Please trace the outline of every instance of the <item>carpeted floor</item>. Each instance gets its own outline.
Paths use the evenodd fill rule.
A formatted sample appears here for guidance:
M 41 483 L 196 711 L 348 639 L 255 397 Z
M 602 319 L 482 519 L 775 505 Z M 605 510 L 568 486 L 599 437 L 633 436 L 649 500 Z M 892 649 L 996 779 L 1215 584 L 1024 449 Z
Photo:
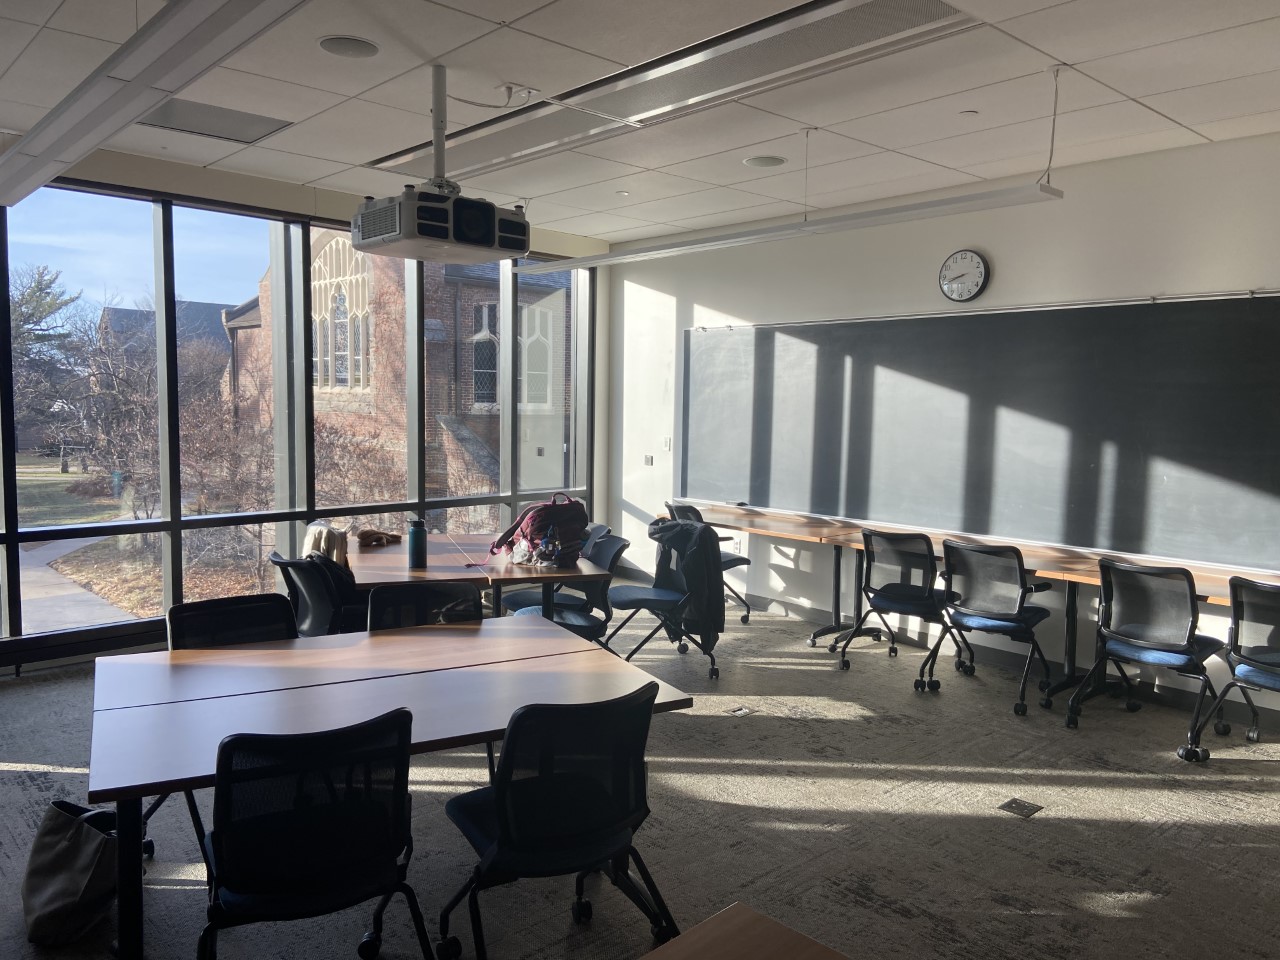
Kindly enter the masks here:
M 722 678 L 710 681 L 701 656 L 679 656 L 665 643 L 637 657 L 638 665 L 694 695 L 694 710 L 656 716 L 649 743 L 651 815 L 637 842 L 681 926 L 688 927 L 734 901 L 743 901 L 854 958 L 1135 958 L 1274 957 L 1280 954 L 1268 917 L 1280 867 L 1280 730 L 1262 730 L 1266 743 L 1246 745 L 1241 724 L 1228 739 L 1206 736 L 1214 758 L 1205 765 L 1184 764 L 1173 753 L 1185 731 L 1185 714 L 1154 704 L 1131 716 L 1120 700 L 1093 700 L 1074 733 L 1063 728 L 1064 700 L 1019 719 L 1010 710 L 1017 686 L 1013 674 L 982 663 L 971 679 L 943 669 L 940 694 L 916 694 L 911 683 L 923 650 L 906 646 L 895 660 L 871 640 L 854 641 L 851 672 L 839 673 L 833 656 L 803 644 L 811 624 L 758 614 L 747 628 L 734 622 L 719 648 Z M 0 684 L 0 957 L 104 957 L 113 920 L 72 948 L 41 951 L 26 942 L 18 894 L 28 848 L 49 799 L 84 799 L 89 751 L 92 666 L 27 671 Z M 492 958 L 638 958 L 651 948 L 647 923 L 622 896 L 602 881 L 593 888 L 594 920 L 582 928 L 570 922 L 571 879 L 522 882 L 481 895 Z M 473 862 L 469 848 L 441 813 L 444 799 L 485 780 L 482 751 L 461 750 L 414 759 L 415 852 L 411 875 L 434 937 L 438 908 L 466 877 Z M 193 956 L 205 900 L 203 874 L 183 803 L 170 801 L 150 824 L 158 848 L 146 880 L 146 940 L 149 960 Z M 325 919 L 227 930 L 219 940 L 222 959 L 352 957 L 369 915 L 362 908 Z M 398 901 L 389 908 L 383 957 L 419 957 L 405 908 Z M 1027 821 L 996 808 L 1014 796 L 1045 808 Z M 453 916 L 467 958 L 473 957 L 465 908 Z

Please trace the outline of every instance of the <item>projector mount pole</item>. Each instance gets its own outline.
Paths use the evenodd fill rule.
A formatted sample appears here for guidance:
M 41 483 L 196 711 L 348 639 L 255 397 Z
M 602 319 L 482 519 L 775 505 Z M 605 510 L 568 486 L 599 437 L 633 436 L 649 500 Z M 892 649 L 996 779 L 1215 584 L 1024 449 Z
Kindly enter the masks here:
M 447 114 L 446 66 L 440 64 L 432 64 L 432 129 L 433 177 L 426 183 L 433 191 L 446 196 L 454 197 L 460 195 L 461 189 L 457 183 L 447 178 L 445 161 Z

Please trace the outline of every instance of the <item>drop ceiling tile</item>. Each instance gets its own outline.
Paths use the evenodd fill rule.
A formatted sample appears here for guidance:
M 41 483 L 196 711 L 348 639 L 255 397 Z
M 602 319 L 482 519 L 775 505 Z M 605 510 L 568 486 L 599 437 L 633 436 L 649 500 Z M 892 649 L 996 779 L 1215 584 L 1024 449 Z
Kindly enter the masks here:
M 542 226 L 561 232 L 584 236 L 594 237 L 604 233 L 612 233 L 620 231 L 647 227 L 653 225 L 647 221 L 615 214 L 597 212 L 543 224 Z
M 46 28 L 39 31 L 0 79 L 0 98 L 51 108 L 56 105 L 117 48 L 117 44 Z
M 626 208 L 624 213 L 655 222 L 669 222 L 676 219 L 723 212 L 762 205 L 769 202 L 769 197 L 725 187 L 715 187 L 690 194 L 649 202 Z
M 807 138 L 802 131 L 787 137 L 753 144 L 709 156 L 687 161 L 664 168 L 665 172 L 710 183 L 729 185 L 776 175 L 780 168 L 767 168 L 746 166 L 743 161 L 748 157 L 766 155 L 782 157 L 787 160 L 786 169 L 804 168 L 807 154 L 809 167 L 813 167 L 878 152 L 877 147 L 819 129 L 811 132 Z
M 729 103 L 684 117 L 629 131 L 616 137 L 579 148 L 579 152 L 625 161 L 652 168 L 662 167 L 744 145 L 778 138 L 794 134 L 802 124 L 736 103 Z
M 788 216 L 798 217 L 804 213 L 805 207 L 801 204 L 782 201 L 776 201 L 758 205 L 748 208 L 670 221 L 672 225 L 692 230 L 696 230 L 758 222 Z
M 856 65 L 749 98 L 744 102 L 811 125 L 827 127 L 837 123 L 1043 70 L 1051 59 L 991 27 L 981 27 L 896 54 Z
M 547 5 L 553 0 L 434 0 L 438 3 L 490 21 L 496 24 L 509 24 L 528 13 Z
M 340 172 L 312 181 L 309 185 L 314 187 L 342 192 L 359 196 L 389 197 L 401 193 L 404 187 L 403 178 L 381 171 L 359 166 L 355 166 Z
M 299 122 L 261 141 L 258 145 L 287 152 L 356 164 L 364 163 L 420 142 L 423 134 L 423 117 L 356 99 L 350 99 L 313 117 Z
M 4 15 L 8 18 L 30 24 L 43 25 L 57 8 L 61 0 L 5 0 L 4 9 Z
M 1048 73 L 1038 73 L 856 119 L 833 127 L 833 131 L 890 149 L 895 149 L 1049 115 L 1053 108 L 1053 76 Z M 1059 78 L 1059 111 L 1063 113 L 1120 100 L 1122 96 L 1075 71 L 1063 70 Z M 976 115 L 961 112 L 976 109 Z
M 1179 122 L 1190 125 L 1269 112 L 1280 107 L 1280 70 L 1188 88 L 1143 98 L 1143 102 Z
M 597 234 L 597 238 L 613 243 L 620 243 L 676 235 L 687 231 L 683 228 L 677 227 L 667 224 L 654 224 L 646 226 L 617 231 L 613 231 Z
M 805 171 L 801 170 L 750 182 L 743 187 L 770 197 L 798 202 L 828 192 L 928 174 L 936 170 L 934 165 L 913 157 L 891 152 L 881 152 L 875 154 L 810 169 L 806 178 Z
M 433 59 L 494 29 L 492 23 L 424 0 L 363 0 L 359 4 L 338 0 L 313 0 L 227 59 L 224 66 L 324 90 L 353 96 Z M 341 58 L 319 49 L 319 39 L 335 35 L 351 35 L 372 41 L 380 47 L 377 56 L 364 59 Z
M 985 180 L 991 180 L 1014 176 L 1030 176 L 1034 179 L 1045 171 L 1046 156 L 1041 152 L 987 162 L 968 167 L 964 171 Z M 1055 168 L 1062 166 L 1055 156 Z
M 645 171 L 564 191 L 540 198 L 539 203 L 548 200 L 567 204 L 593 211 L 605 211 L 694 192 L 706 189 L 706 183 L 655 171 Z
M 975 182 L 978 178 L 972 175 L 957 171 L 934 167 L 931 171 L 894 180 L 851 187 L 819 194 L 810 198 L 810 205 L 823 211 L 822 215 L 835 208 L 894 197 L 905 197 L 915 194 Z
M 36 34 L 39 28 L 34 25 L 9 19 L 0 18 L 0 76 L 16 60 L 23 50 Z
M 119 152 L 153 157 L 202 166 L 210 164 L 242 149 L 243 145 L 219 139 L 141 125 L 133 124 L 106 141 L 102 148 Z
M 1064 2 L 1064 0 L 950 0 L 950 5 L 978 19 L 991 23 L 995 23 Z
M 1073 0 L 1002 23 L 1000 28 L 1065 62 L 1074 64 L 1276 16 L 1276 0 L 1082 0 Z
M 219 66 L 182 89 L 181 98 L 228 109 L 247 110 L 295 122 L 308 118 L 343 101 L 342 95 L 275 79 L 224 68 Z
M 348 169 L 349 164 L 304 156 L 253 146 L 249 146 L 210 165 L 217 169 L 274 179 L 294 183 L 307 183 Z
M 46 109 L 12 101 L 0 100 L 0 131 L 22 134 L 30 130 L 46 113 Z
M 164 0 L 63 0 L 56 12 L 47 22 L 47 27 L 118 43 L 128 40 L 132 35 L 164 6 Z
M 1117 137 L 1062 147 L 1055 152 L 1054 169 L 1081 163 L 1193 145 L 1204 142 L 1194 133 L 1179 126 L 1148 133 Z M 965 168 L 966 172 L 988 179 L 1017 175 L 1039 175 L 1045 169 L 1045 155 L 1041 152 L 984 163 Z
M 498 171 L 471 178 L 468 182 L 477 189 L 493 189 L 524 197 L 540 197 L 575 187 L 640 172 L 640 168 L 571 151 L 559 155 L 537 159 Z
M 549 202 L 542 197 L 528 202 L 526 209 L 526 217 L 532 223 L 539 225 L 584 215 L 593 211 L 553 202 Z M 475 195 L 473 191 L 464 187 L 464 194 L 470 196 Z
M 1160 45 L 1090 62 L 1081 68 L 1089 74 L 1131 96 L 1140 97 L 1280 69 L 1280 17 L 1271 20 Z
M 1280 131 L 1280 110 L 1194 125 L 1193 130 L 1213 140 L 1224 140 L 1265 134 Z
M 730 3 L 691 3 L 686 0 L 647 0 L 643 4 L 631 0 L 558 0 L 520 19 L 519 29 L 619 62 L 636 65 L 754 22 L 800 4 L 775 0 L 736 0 Z
M 446 102 L 446 114 L 451 128 L 455 125 L 466 126 L 499 116 L 525 105 L 526 99 L 515 97 L 510 107 L 498 107 L 506 101 L 505 94 L 492 83 L 492 78 L 475 74 L 468 78 L 463 70 L 453 69 L 446 74 L 447 91 L 453 96 L 464 96 L 479 103 L 491 103 L 495 105 L 493 109 L 475 106 L 451 99 Z M 375 87 L 361 95 L 362 99 L 429 117 L 432 111 L 432 78 L 430 65 L 423 65 Z M 429 127 L 422 140 L 430 139 Z

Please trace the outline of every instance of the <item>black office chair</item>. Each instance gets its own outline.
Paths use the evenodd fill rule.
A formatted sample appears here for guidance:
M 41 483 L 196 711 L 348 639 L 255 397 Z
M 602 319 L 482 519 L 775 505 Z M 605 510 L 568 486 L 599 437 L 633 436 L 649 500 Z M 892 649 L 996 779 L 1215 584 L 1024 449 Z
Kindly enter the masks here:
M 613 608 L 631 611 L 605 639 L 602 645 L 611 650 L 612 641 L 642 609 L 657 618 L 658 623 L 624 658 L 629 661 L 662 630 L 681 654 L 687 653 L 690 643 L 710 659 L 709 678 L 718 679 L 719 673 L 713 650 L 724 627 L 724 599 L 718 540 L 711 526 L 693 521 L 658 519 L 649 525 L 649 535 L 658 545 L 655 579 L 651 587 L 623 585 L 609 588 L 609 602 Z
M 608 627 L 613 611 L 609 599 L 609 587 L 614 573 L 623 553 L 630 545 L 629 541 L 611 534 L 602 536 L 597 542 L 593 561 L 607 570 L 610 576 L 608 580 L 584 582 L 582 586 L 588 607 L 584 610 L 561 608 L 558 604 L 554 609 L 553 621 L 585 639 L 597 642 L 602 640 Z M 516 611 L 516 616 L 542 616 L 541 607 L 529 606 Z
M 592 917 L 592 905 L 583 895 L 585 877 L 600 869 L 648 918 L 655 941 L 663 942 L 680 933 L 632 839 L 647 816 L 645 746 L 659 684 L 650 682 L 630 694 L 601 703 L 529 705 L 518 709 L 510 718 L 493 785 L 451 798 L 444 809 L 480 858 L 469 879 L 440 912 L 439 960 L 456 960 L 462 952 L 458 938 L 449 935 L 449 917 L 454 908 L 467 897 L 477 959 L 487 959 L 478 899 L 480 891 L 520 879 L 576 874 L 572 919 L 583 924 Z M 639 873 L 639 882 L 631 871 L 631 862 Z
M 214 792 L 213 827 L 202 840 L 209 892 L 207 922 L 198 941 L 198 960 L 215 960 L 218 930 L 261 921 L 296 920 L 333 913 L 379 897 L 370 931 L 364 935 L 357 951 L 362 960 L 373 960 L 380 950 L 383 914 L 394 893 L 406 897 L 424 960 L 434 960 L 418 900 L 406 880 L 412 845 L 408 775 L 412 714 L 404 708 L 340 729 L 304 734 L 236 734 L 226 737 L 218 748 Z
M 483 619 L 483 608 L 480 590 L 474 584 L 466 583 L 417 581 L 377 586 L 370 591 L 368 609 L 368 630 L 373 631 L 417 626 L 477 621 Z
M 281 571 L 290 600 L 294 608 L 300 635 L 305 637 L 366 630 L 368 617 L 367 597 L 356 588 L 352 576 L 328 557 L 317 553 L 301 559 L 286 559 L 274 550 L 268 558 Z M 346 575 L 337 577 L 335 568 Z
M 1099 561 L 1101 580 L 1098 637 L 1100 654 L 1069 700 L 1065 726 L 1076 729 L 1083 700 L 1097 692 L 1095 684 L 1103 680 L 1108 662 L 1114 664 L 1124 684 L 1127 710 L 1135 713 L 1142 705 L 1132 697 L 1134 685 L 1121 664 L 1137 664 L 1167 668 L 1199 682 L 1200 688 L 1188 733 L 1188 748 L 1193 743 L 1206 692 L 1216 700 L 1213 685 L 1205 669 L 1205 661 L 1224 646 L 1220 640 L 1197 633 L 1198 607 L 1192 575 L 1186 569 L 1175 567 L 1151 567 L 1117 562 L 1104 558 Z
M 513 613 L 532 607 L 542 611 L 542 588 L 534 588 L 503 592 L 501 600 L 502 609 Z M 579 587 L 558 583 L 554 586 L 555 608 L 587 612 L 593 606 Z M 584 541 L 580 551 L 581 557 L 600 566 L 607 566 L 599 560 L 596 552 L 600 539 L 612 532 L 608 526 L 601 523 L 592 522 L 587 524 Z
M 942 637 L 950 634 L 959 652 L 960 646 L 945 615 L 945 591 L 936 587 L 937 567 L 931 539 L 923 534 L 909 533 L 887 533 L 864 529 L 862 534 L 864 546 L 861 590 L 865 603 L 865 609 L 853 628 L 843 633 L 840 668 L 848 671 L 850 664 L 845 654 L 853 638 L 861 634 L 868 619 L 873 613 L 878 617 L 889 637 L 888 655 L 897 656 L 896 634 L 885 615 L 911 616 L 942 627 Z M 828 646 L 828 652 L 835 652 L 840 637 Z M 879 628 L 871 631 L 880 640 Z M 971 664 L 972 648 L 968 649 Z
M 689 520 L 701 523 L 705 522 L 700 511 L 691 504 L 666 502 L 665 507 L 670 517 L 679 520 Z M 722 572 L 739 567 L 750 565 L 751 559 L 730 551 L 720 550 Z M 751 610 L 747 601 L 733 586 L 725 581 L 724 588 L 746 611 L 739 617 L 742 624 L 748 624 Z M 732 540 L 731 536 L 717 536 L 717 540 L 722 543 Z
M 216 598 L 172 605 L 165 614 L 169 650 L 204 649 L 236 644 L 296 639 L 298 633 L 292 606 L 287 598 L 279 594 L 265 594 Z M 170 796 L 164 793 L 151 802 L 143 813 L 143 855 L 154 856 L 154 841 L 146 835 L 147 823 Z M 190 812 L 195 810 L 194 794 L 187 790 L 184 795 Z M 193 823 L 198 822 L 193 812 Z
M 968 544 L 944 539 L 944 564 L 943 577 L 947 593 L 946 616 L 952 628 L 969 647 L 965 631 L 976 631 L 1000 635 L 1029 645 L 1014 712 L 1018 716 L 1026 716 L 1025 692 L 1033 660 L 1038 660 L 1044 672 L 1039 688 L 1043 693 L 1050 688 L 1050 668 L 1035 636 L 1035 627 L 1049 616 L 1048 609 L 1025 603 L 1030 594 L 1050 589 L 1051 584 L 1044 582 L 1028 583 L 1021 552 L 1013 546 Z M 939 682 L 933 678 L 933 667 L 944 637 L 940 637 L 927 656 L 915 685 L 916 690 L 938 690 Z M 972 658 L 967 665 L 957 656 L 956 668 L 970 675 L 974 672 Z M 1039 703 L 1046 709 L 1053 705 L 1047 694 Z M 927 684 L 924 677 L 927 664 L 929 677 Z
M 1280 584 L 1256 581 L 1238 576 L 1230 578 L 1231 620 L 1228 636 L 1227 659 L 1232 676 L 1197 726 L 1187 745 L 1179 748 L 1178 755 L 1188 761 L 1203 761 L 1209 759 L 1209 750 L 1199 746 L 1200 737 L 1209 720 L 1214 720 L 1215 733 L 1221 736 L 1229 735 L 1232 729 L 1223 717 L 1223 707 L 1228 694 L 1234 689 L 1239 690 L 1251 712 L 1251 724 L 1246 733 L 1246 740 L 1253 744 L 1260 740 L 1259 713 L 1249 693 L 1264 690 L 1280 692 Z

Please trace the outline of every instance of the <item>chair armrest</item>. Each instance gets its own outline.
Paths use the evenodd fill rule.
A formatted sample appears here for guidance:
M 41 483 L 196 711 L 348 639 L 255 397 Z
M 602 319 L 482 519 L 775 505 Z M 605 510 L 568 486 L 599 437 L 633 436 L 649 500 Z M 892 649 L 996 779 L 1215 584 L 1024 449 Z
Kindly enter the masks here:
M 1037 581 L 1028 585 L 1028 590 L 1033 593 L 1037 593 L 1046 591 L 1052 588 L 1052 583 L 1047 581 Z
M 734 539 L 732 536 L 717 536 L 717 540 L 720 542 L 726 542 L 730 541 Z

